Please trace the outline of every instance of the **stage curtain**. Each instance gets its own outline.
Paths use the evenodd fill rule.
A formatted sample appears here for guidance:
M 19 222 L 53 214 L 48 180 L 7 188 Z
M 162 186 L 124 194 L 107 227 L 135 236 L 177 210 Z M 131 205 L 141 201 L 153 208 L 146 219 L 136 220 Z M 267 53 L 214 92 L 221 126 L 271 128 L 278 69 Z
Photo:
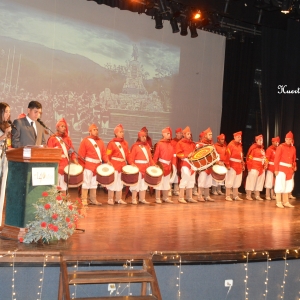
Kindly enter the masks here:
M 221 125 L 221 132 L 225 134 L 228 142 L 232 139 L 232 134 L 237 131 L 244 130 L 246 126 L 247 118 L 249 111 L 249 103 L 251 96 L 255 71 L 255 49 L 257 42 L 257 38 L 246 38 L 244 43 L 241 43 L 238 38 L 234 40 L 227 40 L 226 47 L 224 70 L 223 95 L 223 101 Z

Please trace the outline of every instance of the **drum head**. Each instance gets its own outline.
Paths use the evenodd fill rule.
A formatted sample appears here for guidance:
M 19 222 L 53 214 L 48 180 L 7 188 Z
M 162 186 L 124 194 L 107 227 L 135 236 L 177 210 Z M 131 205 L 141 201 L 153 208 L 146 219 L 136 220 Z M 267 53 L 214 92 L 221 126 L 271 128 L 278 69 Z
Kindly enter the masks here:
M 219 165 L 215 164 L 217 165 L 213 165 L 212 170 L 213 168 L 213 172 L 217 173 L 215 174 L 223 175 L 227 173 L 227 168 L 225 166 Z
M 70 169 L 68 164 L 64 169 L 64 173 L 67 174 L 69 173 L 71 175 L 78 175 L 82 173 L 83 171 L 83 167 L 80 165 L 74 164 L 76 163 L 72 163 L 71 162 L 70 167 Z
M 146 173 L 147 173 L 152 177 L 161 177 L 159 176 L 163 175 L 163 171 L 158 167 L 154 166 L 151 166 L 146 169 Z
M 134 174 L 139 173 L 139 169 L 135 166 L 127 165 L 122 168 L 122 172 L 126 174 Z
M 114 170 L 113 166 L 112 166 L 108 164 L 102 164 L 98 166 L 96 170 L 97 173 L 102 176 L 109 176 L 114 173 L 115 170 Z
M 214 147 L 210 146 L 205 146 L 205 147 L 198 149 L 190 159 L 192 161 L 196 161 L 204 157 L 205 157 L 214 151 Z

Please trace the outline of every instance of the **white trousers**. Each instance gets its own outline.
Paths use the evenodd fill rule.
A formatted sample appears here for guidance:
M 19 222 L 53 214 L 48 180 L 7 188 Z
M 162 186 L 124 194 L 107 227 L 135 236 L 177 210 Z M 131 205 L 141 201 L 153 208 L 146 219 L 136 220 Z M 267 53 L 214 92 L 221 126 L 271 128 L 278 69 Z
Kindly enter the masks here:
M 161 181 L 160 184 L 155 187 L 155 190 L 170 190 L 170 174 L 166 176 L 163 176 Z
M 121 191 L 123 188 L 123 184 L 121 180 L 121 173 L 119 173 L 119 172 L 115 170 L 114 182 L 111 185 L 107 186 L 107 189 L 111 191 Z
M 130 191 L 135 191 L 140 192 L 138 191 L 143 191 L 147 190 L 148 186 L 148 185 L 145 181 L 143 177 L 142 179 L 142 175 L 139 171 L 139 175 L 138 182 L 136 185 L 130 186 Z
M 220 182 L 216 181 L 212 178 L 212 186 L 216 186 L 214 187 L 219 186 L 223 186 L 225 181 Z
M 83 179 L 82 188 L 87 189 L 96 189 L 98 184 L 96 180 L 96 175 L 93 175 L 93 172 L 91 170 L 85 169 L 84 170 L 83 175 Z
M 279 193 L 291 193 L 294 187 L 294 175 L 291 180 L 286 180 L 286 175 L 284 172 L 280 172 L 280 170 L 278 174 L 276 177 L 275 181 L 275 185 L 274 190 L 276 194 Z
M 60 190 L 66 191 L 67 189 L 67 184 L 64 180 L 64 175 L 58 174 L 58 186 L 62 189 Z
M 203 188 L 208 188 L 212 186 L 212 178 L 211 174 L 207 174 L 205 171 L 201 171 L 198 178 L 198 187 Z
M 274 185 L 274 173 L 272 171 L 268 170 L 266 171 L 265 182 L 264 187 L 270 189 L 272 189 Z
M 180 189 L 188 188 L 186 189 L 192 188 L 194 187 L 195 181 L 195 171 L 191 176 L 191 169 L 185 166 L 184 165 L 181 169 L 181 178 L 179 186 Z
M 262 191 L 264 182 L 265 180 L 265 172 L 262 172 L 261 176 L 260 174 L 259 176 L 259 171 L 255 169 L 251 169 L 248 173 L 248 175 L 246 181 L 245 189 L 251 191 Z
M 241 186 L 242 180 L 242 173 L 241 173 L 238 175 L 236 175 L 236 171 L 232 168 L 230 168 L 227 173 L 225 179 L 225 187 L 228 188 L 239 188 Z
M 2 160 L 4 161 L 0 161 L 3 169 L 1 171 L 3 172 L 2 177 L 1 187 L 0 204 L 0 224 L 2 224 L 2 216 L 4 205 L 5 196 L 6 192 L 6 186 L 8 170 L 8 162 L 5 154 L 4 153 Z M 1 155 L 1 151 L 0 153 Z

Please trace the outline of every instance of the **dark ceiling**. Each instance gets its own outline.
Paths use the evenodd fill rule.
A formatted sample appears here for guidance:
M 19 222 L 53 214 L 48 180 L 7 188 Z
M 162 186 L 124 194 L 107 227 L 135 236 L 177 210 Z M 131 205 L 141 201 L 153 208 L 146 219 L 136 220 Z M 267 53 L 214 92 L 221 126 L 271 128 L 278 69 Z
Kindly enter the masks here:
M 113 7 L 117 7 L 123 10 L 127 10 L 139 13 L 144 13 L 155 19 L 159 16 L 165 20 L 174 19 L 180 28 L 186 19 L 191 30 L 191 23 L 195 23 L 196 28 L 211 31 L 228 35 L 236 33 L 255 34 L 260 34 L 262 26 L 286 30 L 287 24 L 287 19 L 292 18 L 298 20 L 300 19 L 300 0 L 175 0 L 88 0 Z M 191 21 L 191 14 L 197 10 L 201 10 L 201 20 L 197 21 Z M 284 15 L 281 11 L 284 5 L 288 6 L 290 12 Z

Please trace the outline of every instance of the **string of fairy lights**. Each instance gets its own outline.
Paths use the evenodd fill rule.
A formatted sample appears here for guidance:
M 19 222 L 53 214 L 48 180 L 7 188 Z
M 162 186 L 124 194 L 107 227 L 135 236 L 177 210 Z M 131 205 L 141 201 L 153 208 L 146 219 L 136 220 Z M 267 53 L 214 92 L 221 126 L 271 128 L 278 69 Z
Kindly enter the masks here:
M 249 260 L 257 255 L 265 256 L 266 262 L 264 284 L 264 290 L 262 294 L 265 300 L 267 300 L 269 291 L 268 289 L 269 279 L 269 272 L 271 268 L 270 261 L 272 260 L 268 251 L 258 252 L 254 250 L 248 252 L 243 255 L 243 259 L 245 259 L 244 268 L 245 272 L 244 285 L 244 300 L 250 300 L 250 292 L 248 284 L 249 276 L 248 269 L 249 271 Z M 151 256 L 157 255 L 161 256 L 163 261 L 167 261 L 174 260 L 174 265 L 177 269 L 176 282 L 175 284 L 177 292 L 177 298 L 181 300 L 182 278 L 182 259 L 181 255 L 167 255 L 161 252 L 155 252 Z M 287 249 L 282 258 L 284 262 L 283 277 L 280 287 L 280 293 L 278 296 L 279 299 L 286 299 L 285 290 L 289 269 L 289 258 L 298 258 L 298 249 L 291 250 Z M 12 268 L 11 287 L 11 299 L 13 300 L 22 299 L 22 295 L 16 292 L 16 272 L 17 274 L 16 264 L 17 250 L 12 251 L 7 251 L 7 253 L 0 256 L 0 261 L 5 257 L 10 257 L 11 259 L 10 267 Z M 42 268 L 39 272 L 40 276 L 38 284 L 37 300 L 42 300 L 45 271 L 48 262 L 49 256 L 48 254 L 43 254 L 43 263 Z M 130 281 L 126 284 L 118 284 L 116 288 L 110 294 L 110 296 L 119 296 L 127 294 L 127 296 L 132 296 Z M 123 268 L 130 270 L 134 268 L 133 265 L 134 259 L 127 259 L 123 265 Z M 77 298 L 78 287 L 74 283 L 74 291 L 71 295 L 72 300 L 73 299 Z M 78 260 L 74 265 L 75 272 L 80 271 Z M 148 283 L 147 295 L 152 295 L 152 291 Z M 297 300 L 300 300 L 300 290 L 297 296 Z M 292 251 L 295 255 L 290 255 Z M 55 259 L 53 255 L 51 259 Z

